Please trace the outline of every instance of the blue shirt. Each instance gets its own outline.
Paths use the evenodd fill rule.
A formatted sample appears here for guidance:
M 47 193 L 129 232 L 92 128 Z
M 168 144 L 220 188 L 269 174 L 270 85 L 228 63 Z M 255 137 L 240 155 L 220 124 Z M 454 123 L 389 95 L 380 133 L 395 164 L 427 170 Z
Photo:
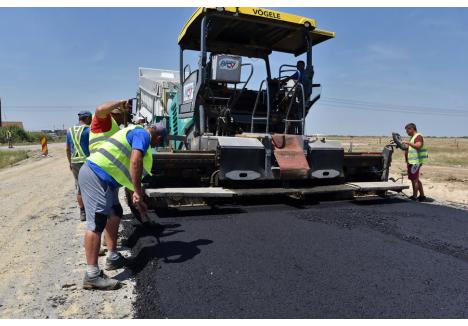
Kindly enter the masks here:
M 127 133 L 126 138 L 130 145 L 133 150 L 140 150 L 144 155 L 150 146 L 150 142 L 151 140 L 150 135 L 145 129 L 141 128 L 137 128 L 132 130 Z M 112 187 L 116 188 L 121 186 L 116 180 L 100 167 L 92 161 L 88 160 L 87 159 L 87 163 L 93 171 L 103 182 Z
M 291 77 L 292 79 L 297 80 L 301 83 L 303 84 L 304 80 L 304 71 L 300 71 L 299 68 Z
M 83 130 L 80 141 L 80 145 L 85 155 L 88 156 L 90 155 L 89 148 L 89 128 L 87 125 Z M 66 138 L 66 142 L 70 147 L 71 153 L 73 157 L 73 155 L 75 150 L 73 142 L 71 137 L 70 130 L 68 130 L 67 133 Z

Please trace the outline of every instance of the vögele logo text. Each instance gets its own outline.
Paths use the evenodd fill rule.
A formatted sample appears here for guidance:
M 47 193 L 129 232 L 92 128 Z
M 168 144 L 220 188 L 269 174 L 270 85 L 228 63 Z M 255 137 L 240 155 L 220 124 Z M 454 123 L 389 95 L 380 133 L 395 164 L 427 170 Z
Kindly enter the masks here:
M 281 14 L 276 12 L 259 9 L 253 9 L 253 13 L 256 15 L 260 16 L 269 17 L 267 18 L 281 19 L 280 15 Z

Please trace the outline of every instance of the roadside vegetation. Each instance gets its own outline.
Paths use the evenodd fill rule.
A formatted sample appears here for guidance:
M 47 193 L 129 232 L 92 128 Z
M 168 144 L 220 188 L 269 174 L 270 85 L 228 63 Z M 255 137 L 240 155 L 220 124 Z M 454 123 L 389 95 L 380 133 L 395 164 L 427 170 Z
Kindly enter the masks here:
M 45 134 L 38 131 L 26 131 L 22 129 L 15 126 L 11 126 L 7 127 L 0 127 L 0 144 L 7 144 L 7 130 L 11 130 L 10 131 L 12 135 L 12 140 L 14 144 L 28 144 L 39 143 L 41 136 Z M 65 141 L 65 137 L 57 137 L 46 133 L 47 141 L 50 142 L 61 142 Z
M 0 152 L 0 169 L 10 166 L 17 162 L 21 161 L 28 158 L 28 152 L 23 150 L 3 150 L 1 151 Z

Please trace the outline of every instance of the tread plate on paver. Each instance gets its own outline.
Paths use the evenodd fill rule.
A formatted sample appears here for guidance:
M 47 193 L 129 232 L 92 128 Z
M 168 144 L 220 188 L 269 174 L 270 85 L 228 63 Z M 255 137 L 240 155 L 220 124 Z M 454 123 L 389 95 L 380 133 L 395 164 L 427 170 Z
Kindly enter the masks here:
M 407 185 L 390 181 L 383 181 L 379 182 L 354 182 L 349 184 L 358 187 L 358 190 L 363 191 L 374 191 L 387 190 L 400 191 L 404 189 L 408 189 L 409 187 Z
M 220 187 L 195 187 L 191 188 L 153 188 L 145 190 L 146 195 L 150 197 L 176 197 L 180 196 L 189 197 L 231 197 L 235 194 L 232 190 Z
M 218 187 L 164 188 L 153 188 L 145 190 L 147 196 L 152 197 L 184 197 L 227 198 L 237 196 L 258 196 L 277 195 L 312 194 L 322 194 L 342 192 L 363 191 L 382 191 L 386 190 L 399 191 L 409 188 L 406 185 L 389 181 L 390 182 L 358 182 L 335 185 L 316 186 L 307 188 L 260 188 L 238 189 L 231 189 Z

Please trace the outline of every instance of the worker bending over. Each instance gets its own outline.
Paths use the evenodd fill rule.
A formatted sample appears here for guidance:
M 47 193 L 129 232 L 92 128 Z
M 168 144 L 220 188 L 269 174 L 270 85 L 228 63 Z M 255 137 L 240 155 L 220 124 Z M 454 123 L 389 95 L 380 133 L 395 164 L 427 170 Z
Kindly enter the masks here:
M 75 181 L 75 185 L 77 192 L 77 202 L 80 209 L 80 220 L 85 222 L 86 217 L 80 189 L 78 181 L 78 177 L 79 171 L 89 154 L 89 125 L 91 122 L 92 113 L 88 111 L 82 111 L 78 113 L 79 124 L 68 129 L 66 137 L 66 153 L 70 169 L 72 171 Z
M 408 146 L 408 148 L 405 152 L 405 157 L 407 165 L 408 177 L 412 183 L 413 194 L 409 199 L 422 201 L 426 200 L 422 183 L 420 180 L 420 170 L 423 164 L 427 162 L 428 158 L 428 152 L 424 142 L 423 136 L 417 132 L 417 128 L 414 123 L 410 123 L 405 126 L 407 134 L 411 137 L 409 141 L 404 141 L 402 142 Z M 419 191 L 419 197 L 417 196 Z
M 103 103 L 96 108 L 96 111 L 92 118 L 90 129 L 90 143 L 89 147 L 91 152 L 95 151 L 103 141 L 110 137 L 120 130 L 120 125 L 126 126 L 129 121 L 129 117 L 131 112 L 131 102 L 128 100 L 119 100 L 117 101 L 110 101 Z M 113 229 L 118 228 L 118 225 L 113 225 L 113 223 L 120 223 L 120 219 L 116 219 L 112 218 L 107 224 L 107 228 Z M 107 229 L 104 233 L 105 240 L 103 244 L 105 245 L 107 241 Z M 119 202 L 117 211 L 123 210 Z M 105 254 L 105 248 L 101 249 L 101 255 Z
M 115 289 L 119 287 L 119 281 L 107 278 L 98 266 L 98 257 L 102 231 L 106 228 L 108 237 L 106 238 L 108 250 L 106 261 L 106 270 L 111 270 L 121 268 L 127 264 L 127 260 L 116 250 L 119 221 L 122 216 L 122 209 L 118 200 L 118 190 L 122 185 L 133 192 L 133 202 L 143 216 L 147 214 L 147 208 L 143 200 L 141 181 L 142 177 L 151 173 L 152 163 L 152 153 L 151 148 L 163 143 L 167 133 L 166 129 L 159 125 L 153 125 L 145 129 L 141 126 L 132 125 L 117 132 L 113 136 L 102 141 L 100 145 L 89 157 L 80 171 L 79 180 L 86 212 L 87 230 L 85 234 L 85 248 L 87 264 L 87 269 L 83 283 L 83 289 Z

